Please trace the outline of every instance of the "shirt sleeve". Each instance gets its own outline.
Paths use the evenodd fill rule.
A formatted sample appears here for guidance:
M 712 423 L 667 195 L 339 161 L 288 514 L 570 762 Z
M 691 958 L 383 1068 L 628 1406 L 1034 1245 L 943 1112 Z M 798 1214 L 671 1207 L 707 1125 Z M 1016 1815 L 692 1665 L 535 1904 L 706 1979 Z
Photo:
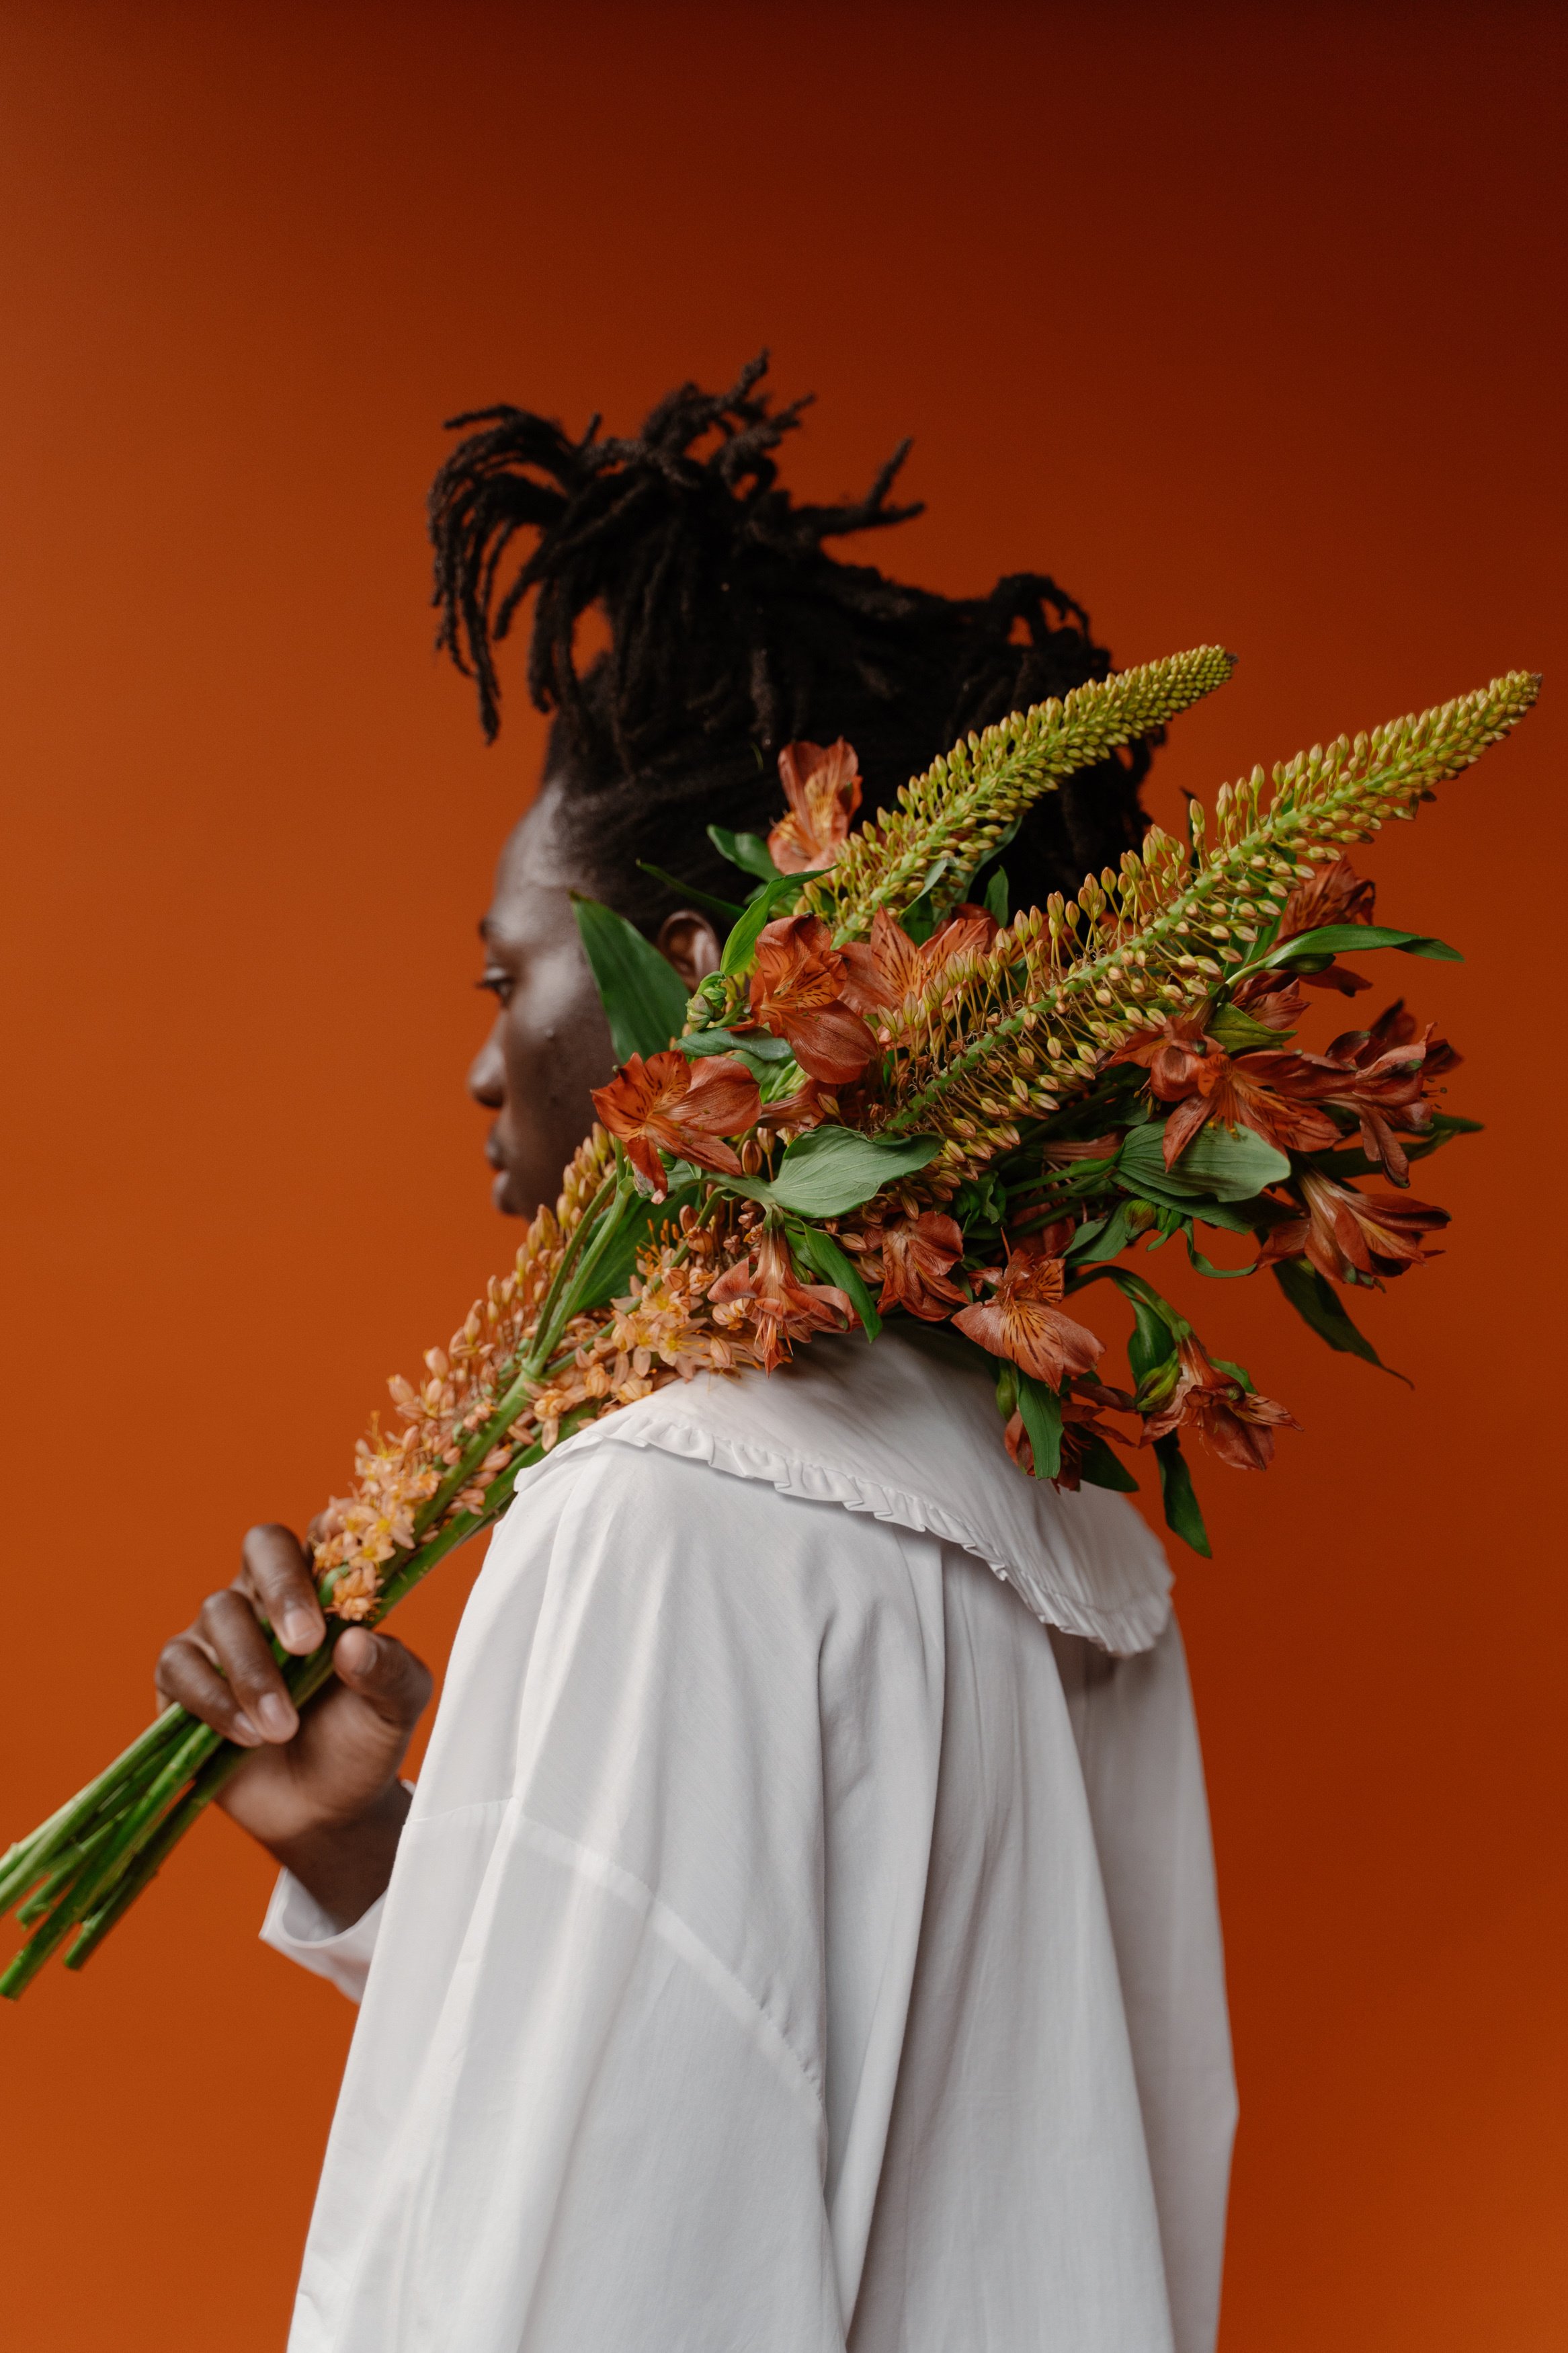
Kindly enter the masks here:
M 378 1955 L 344 2080 L 302 2277 L 290 2353 L 417 2353 L 444 2343 L 475 2353 L 616 2353 L 635 2346 L 727 2353 L 746 2343 L 841 2353 L 853 2279 L 840 2274 L 831 2209 L 838 2176 L 884 2128 L 919 1926 L 929 1820 L 904 1827 L 911 1785 L 933 1789 L 940 1728 L 940 1551 L 931 1542 L 671 1459 L 611 1448 L 561 1465 L 500 1534 L 467 1614 L 389 1894 Z M 858 1830 L 844 1889 L 825 1850 L 825 1808 Z M 862 1988 L 830 2004 L 829 1978 Z
M 356 2005 L 362 2000 L 384 1906 L 385 1896 L 379 1897 L 358 1920 L 340 1929 L 299 1881 L 284 1870 L 275 1884 L 260 1934 L 262 1942 L 310 1972 L 323 1977 Z

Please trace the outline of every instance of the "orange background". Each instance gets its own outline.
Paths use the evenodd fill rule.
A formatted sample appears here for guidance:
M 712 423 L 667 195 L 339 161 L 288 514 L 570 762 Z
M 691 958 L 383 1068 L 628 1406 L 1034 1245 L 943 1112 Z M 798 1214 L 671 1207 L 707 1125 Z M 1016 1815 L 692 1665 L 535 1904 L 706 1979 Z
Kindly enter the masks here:
M 506 396 L 622 429 L 681 375 L 721 383 L 765 340 L 781 389 L 821 394 L 794 473 L 813 494 L 859 487 L 904 431 L 929 516 L 900 535 L 897 568 L 955 591 L 1026 565 L 1055 567 L 1125 661 L 1219 637 L 1244 657 L 1233 684 L 1175 731 L 1153 805 L 1519 665 L 1555 671 L 1522 736 L 1375 854 L 1384 917 L 1458 940 L 1470 961 L 1397 971 L 1469 1055 L 1451 1100 L 1489 1124 L 1419 1177 L 1458 1213 L 1446 1257 L 1370 1304 L 1364 1320 L 1415 1392 L 1319 1347 L 1266 1283 L 1206 1292 L 1204 1329 L 1300 1415 L 1267 1483 L 1200 1464 L 1216 1562 L 1179 1561 L 1219 1850 L 1243 2105 L 1224 2330 L 1226 2350 L 1556 2348 L 1568 2337 L 1563 1583 L 1559 1534 L 1562 814 L 1562 17 L 1524 9 L 893 6 L 39 5 L 0 8 L 0 649 L 5 799 L 7 1704 L 0 1725 L 4 1828 L 26 1828 L 142 1725 L 156 1645 L 229 1570 L 250 1519 L 305 1516 L 336 1483 L 385 1374 L 449 1330 L 514 1238 L 493 1222 L 461 1074 L 484 1023 L 472 927 L 541 748 L 515 666 L 503 741 L 482 750 L 468 691 L 433 657 L 420 505 L 449 411 Z M 1 2021 L 5 2310 L 18 2345 L 279 2348 L 351 2013 L 256 1944 L 268 1867 L 215 1819 L 82 1979 L 53 1973 Z M 409 1606 L 404 1632 L 442 1654 L 473 1560 Z

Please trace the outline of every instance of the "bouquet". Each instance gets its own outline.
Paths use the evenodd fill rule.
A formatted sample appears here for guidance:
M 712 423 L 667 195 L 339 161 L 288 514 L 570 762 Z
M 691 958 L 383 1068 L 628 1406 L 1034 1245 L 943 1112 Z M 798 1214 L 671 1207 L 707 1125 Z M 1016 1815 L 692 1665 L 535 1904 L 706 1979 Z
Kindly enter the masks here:
M 969 737 L 856 832 L 860 787 L 853 748 L 793 744 L 780 757 L 789 809 L 769 837 L 715 835 L 753 887 L 743 902 L 704 902 L 729 924 L 721 965 L 690 997 L 644 937 L 608 909 L 581 899 L 577 917 L 621 1059 L 560 1194 L 419 1383 L 392 1382 L 397 1425 L 361 1440 L 352 1493 L 330 1505 L 314 1554 L 330 1632 L 311 1657 L 277 1656 L 299 1706 L 323 1684 L 343 1625 L 381 1620 L 437 1563 L 500 1515 L 521 1473 L 584 1425 L 691 1374 L 766 1372 L 815 1336 L 900 1315 L 950 1324 L 994 1363 L 1000 1439 L 1022 1475 L 1132 1489 L 1131 1461 L 1152 1454 L 1169 1525 L 1207 1552 L 1184 1440 L 1240 1469 L 1264 1469 L 1290 1412 L 1205 1343 L 1150 1280 L 1150 1255 L 1178 1238 L 1203 1275 L 1271 1272 L 1286 1300 L 1332 1348 L 1380 1361 L 1344 1303 L 1421 1262 L 1447 1214 L 1410 1194 L 1410 1164 L 1473 1125 L 1434 1102 L 1455 1052 L 1399 1004 L 1310 1050 L 1295 1042 L 1312 997 L 1358 997 L 1369 984 L 1345 959 L 1376 950 L 1452 958 L 1439 940 L 1382 925 L 1345 852 L 1422 803 L 1519 722 L 1539 687 L 1526 673 L 1222 788 L 1211 819 L 1194 803 L 1184 839 L 1158 830 L 1068 900 L 1010 913 L 1004 857 L 1027 807 L 1066 776 L 1155 728 L 1226 680 L 1233 658 L 1207 647 L 1092 683 Z M 0 1863 L 0 1903 L 33 1931 L 0 1980 L 14 1999 L 58 1948 L 79 1968 L 247 1755 L 175 1705 Z M 1113 1380 L 1091 1315 L 1102 1283 L 1131 1306 L 1125 1374 Z M 1250 1265 L 1215 1267 L 1199 1229 L 1248 1238 Z

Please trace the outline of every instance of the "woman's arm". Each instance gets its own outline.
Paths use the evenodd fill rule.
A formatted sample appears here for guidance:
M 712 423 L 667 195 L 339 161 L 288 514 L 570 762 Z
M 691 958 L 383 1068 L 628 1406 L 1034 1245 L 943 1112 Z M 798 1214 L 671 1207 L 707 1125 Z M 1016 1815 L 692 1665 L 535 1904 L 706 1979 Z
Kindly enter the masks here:
M 251 1529 L 244 1542 L 241 1572 L 231 1587 L 208 1595 L 192 1626 L 165 1645 L 155 1674 L 158 1691 L 255 1755 L 236 1773 L 218 1802 L 298 1879 L 340 1927 L 361 1916 L 387 1885 L 409 1799 L 397 1769 L 433 1688 L 424 1662 L 387 1635 L 353 1627 L 341 1637 L 334 1657 L 336 1679 L 300 1718 L 292 1705 L 261 1621 L 265 1619 L 289 1653 L 305 1655 L 320 1643 L 325 1628 L 304 1550 L 290 1530 L 270 1525 Z

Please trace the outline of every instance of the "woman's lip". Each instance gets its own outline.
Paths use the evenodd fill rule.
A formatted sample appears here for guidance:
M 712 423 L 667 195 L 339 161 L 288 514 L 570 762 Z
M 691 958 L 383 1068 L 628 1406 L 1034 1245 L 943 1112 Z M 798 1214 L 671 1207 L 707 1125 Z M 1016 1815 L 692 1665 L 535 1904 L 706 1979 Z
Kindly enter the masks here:
M 503 1167 L 494 1177 L 491 1187 L 491 1201 L 494 1208 L 504 1213 L 507 1208 L 506 1192 L 509 1180 L 508 1173 Z

